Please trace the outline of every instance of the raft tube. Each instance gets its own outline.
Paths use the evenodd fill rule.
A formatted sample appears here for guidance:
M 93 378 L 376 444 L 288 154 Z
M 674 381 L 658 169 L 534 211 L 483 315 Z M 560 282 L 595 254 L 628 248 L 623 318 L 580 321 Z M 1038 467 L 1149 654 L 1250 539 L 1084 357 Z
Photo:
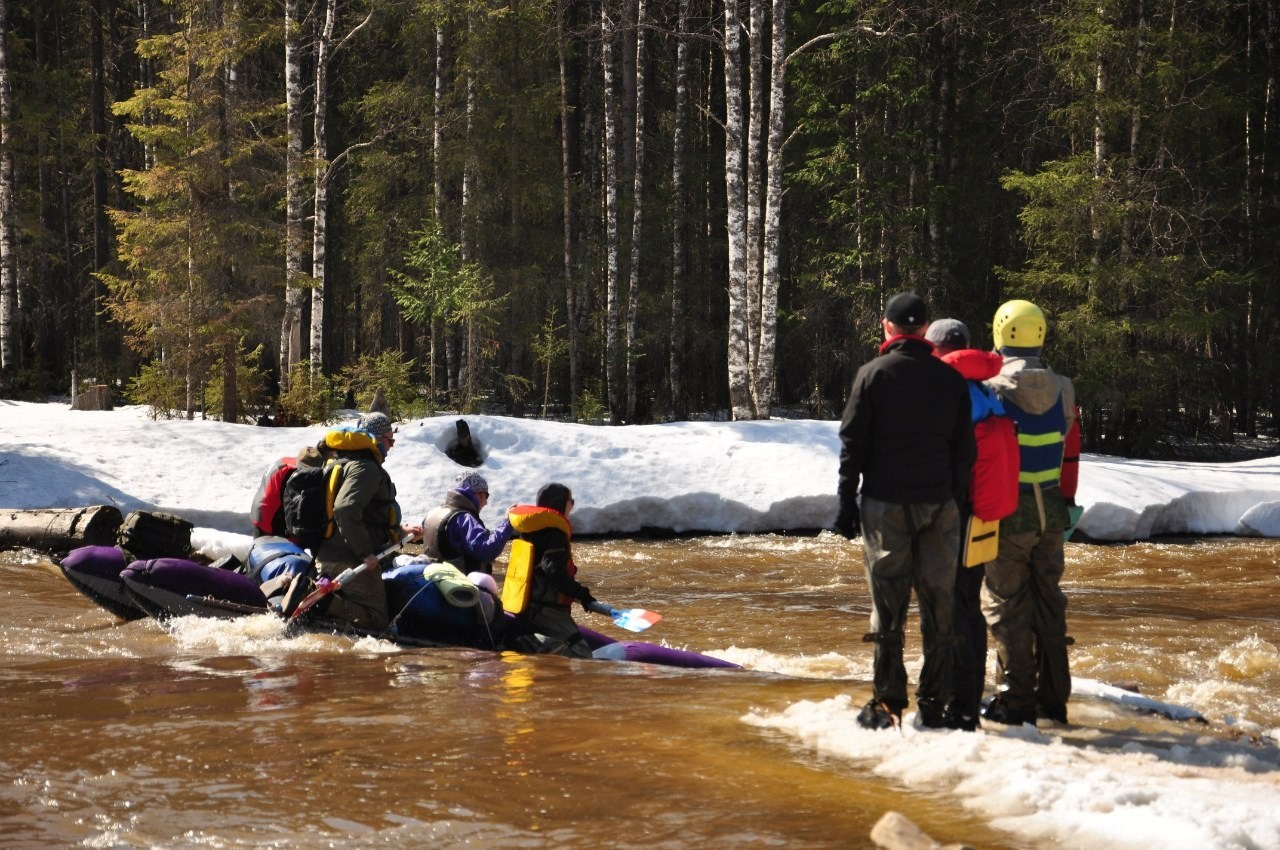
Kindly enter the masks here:
M 685 668 L 741 668 L 738 664 L 703 654 L 639 641 L 619 641 L 580 625 L 579 630 L 593 651 L 593 657 L 600 659 L 635 662 L 643 662 Z
M 118 546 L 94 545 L 74 549 L 59 561 L 58 565 L 66 578 L 77 590 L 114 615 L 125 620 L 135 620 L 146 616 L 146 612 L 138 606 L 125 587 L 121 574 L 127 565 L 123 551 Z
M 189 615 L 224 618 L 233 618 L 249 614 L 269 612 L 268 601 L 252 579 L 237 572 L 213 568 L 180 558 L 160 558 L 131 563 L 121 574 L 125 587 L 138 606 L 157 619 Z

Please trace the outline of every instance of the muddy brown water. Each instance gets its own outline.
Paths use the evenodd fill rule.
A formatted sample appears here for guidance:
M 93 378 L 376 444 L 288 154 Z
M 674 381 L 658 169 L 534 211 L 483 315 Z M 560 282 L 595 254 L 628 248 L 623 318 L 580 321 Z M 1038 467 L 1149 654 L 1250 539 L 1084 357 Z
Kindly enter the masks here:
M 267 616 L 229 623 L 185 619 L 167 628 L 149 620 L 121 623 L 74 590 L 50 560 L 25 551 L 0 552 L 0 637 L 5 659 L 0 678 L 4 746 L 0 750 L 0 846 L 8 848 L 370 848 L 845 848 L 870 847 L 869 830 L 887 809 L 902 811 L 940 840 L 988 848 L 1049 848 L 994 829 L 941 788 L 906 788 L 873 774 L 869 765 L 816 754 L 778 733 L 742 722 L 747 713 L 848 693 L 859 703 L 869 695 L 870 649 L 860 642 L 869 612 L 859 548 L 828 534 L 817 537 L 733 536 L 664 541 L 585 541 L 576 548 L 584 580 L 601 600 L 660 611 L 665 618 L 643 638 L 738 660 L 747 670 L 682 670 L 645 665 L 451 650 L 401 649 L 384 642 L 312 635 L 288 640 Z M 1108 546 L 1068 545 L 1073 674 L 1138 685 L 1144 693 L 1264 732 L 1280 726 L 1280 540 L 1209 539 Z M 610 633 L 599 617 L 583 621 Z

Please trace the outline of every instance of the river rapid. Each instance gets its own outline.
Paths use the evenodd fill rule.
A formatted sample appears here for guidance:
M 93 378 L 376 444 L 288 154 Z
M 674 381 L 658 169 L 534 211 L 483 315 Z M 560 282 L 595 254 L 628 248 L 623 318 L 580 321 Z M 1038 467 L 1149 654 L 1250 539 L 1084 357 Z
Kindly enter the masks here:
M 574 544 L 581 577 L 597 597 L 619 607 L 646 607 L 665 617 L 642 638 L 734 660 L 745 670 L 699 670 L 458 650 L 401 649 L 387 642 L 312 635 L 287 639 L 273 618 L 120 622 L 73 589 L 50 560 L 29 552 L 0 552 L 1 718 L 0 846 L 8 848 L 583 848 L 861 848 L 884 811 L 900 810 L 943 843 L 1038 850 L 1062 846 L 1060 837 L 1021 830 L 963 802 L 949 782 L 878 772 L 875 757 L 838 755 L 765 721 L 793 706 L 847 697 L 856 708 L 870 695 L 869 605 L 859 546 L 825 533 L 817 537 L 733 536 L 667 540 L 589 540 Z M 1072 720 L 1121 736 L 1159 738 L 1192 748 L 1206 737 L 1274 765 L 1280 710 L 1280 541 L 1223 538 L 1103 546 L 1068 544 L 1067 586 L 1073 675 L 1136 686 L 1147 696 L 1199 710 L 1208 724 L 1178 723 L 1087 698 L 1072 701 Z M 919 668 L 918 621 L 913 612 L 906 650 L 913 682 Z M 621 639 L 632 638 L 595 615 L 581 621 Z M 1186 768 L 1192 776 L 1213 778 L 1213 768 Z

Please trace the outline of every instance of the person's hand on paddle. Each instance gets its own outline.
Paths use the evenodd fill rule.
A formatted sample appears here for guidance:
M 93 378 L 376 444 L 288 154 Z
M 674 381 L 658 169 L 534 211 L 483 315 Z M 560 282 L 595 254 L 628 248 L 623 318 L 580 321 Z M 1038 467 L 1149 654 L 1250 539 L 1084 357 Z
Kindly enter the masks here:
M 853 539 L 861 535 L 860 513 L 856 504 L 851 502 L 846 505 L 842 504 L 841 509 L 834 524 L 835 530 L 847 539 Z

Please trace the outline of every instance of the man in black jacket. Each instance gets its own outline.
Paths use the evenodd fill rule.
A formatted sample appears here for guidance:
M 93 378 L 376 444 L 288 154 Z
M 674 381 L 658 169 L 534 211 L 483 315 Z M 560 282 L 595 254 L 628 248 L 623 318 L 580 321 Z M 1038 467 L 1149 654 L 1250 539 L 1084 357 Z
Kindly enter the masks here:
M 875 643 L 873 696 L 857 718 L 860 725 L 873 730 L 897 725 L 908 702 L 906 673 L 903 661 L 903 635 L 912 587 L 916 590 L 920 612 L 924 660 L 916 693 L 921 724 L 932 727 L 945 726 L 944 712 L 952 692 L 953 636 L 953 589 L 961 535 L 957 497 L 967 492 L 975 451 L 968 389 L 960 374 L 933 355 L 933 345 L 921 336 L 927 327 L 927 307 L 915 293 L 901 293 L 888 300 L 882 322 L 885 338 L 878 357 L 862 366 L 855 377 L 840 428 L 839 511 L 835 528 L 848 539 L 862 534 L 867 577 L 872 597 L 871 631 L 863 640 Z

